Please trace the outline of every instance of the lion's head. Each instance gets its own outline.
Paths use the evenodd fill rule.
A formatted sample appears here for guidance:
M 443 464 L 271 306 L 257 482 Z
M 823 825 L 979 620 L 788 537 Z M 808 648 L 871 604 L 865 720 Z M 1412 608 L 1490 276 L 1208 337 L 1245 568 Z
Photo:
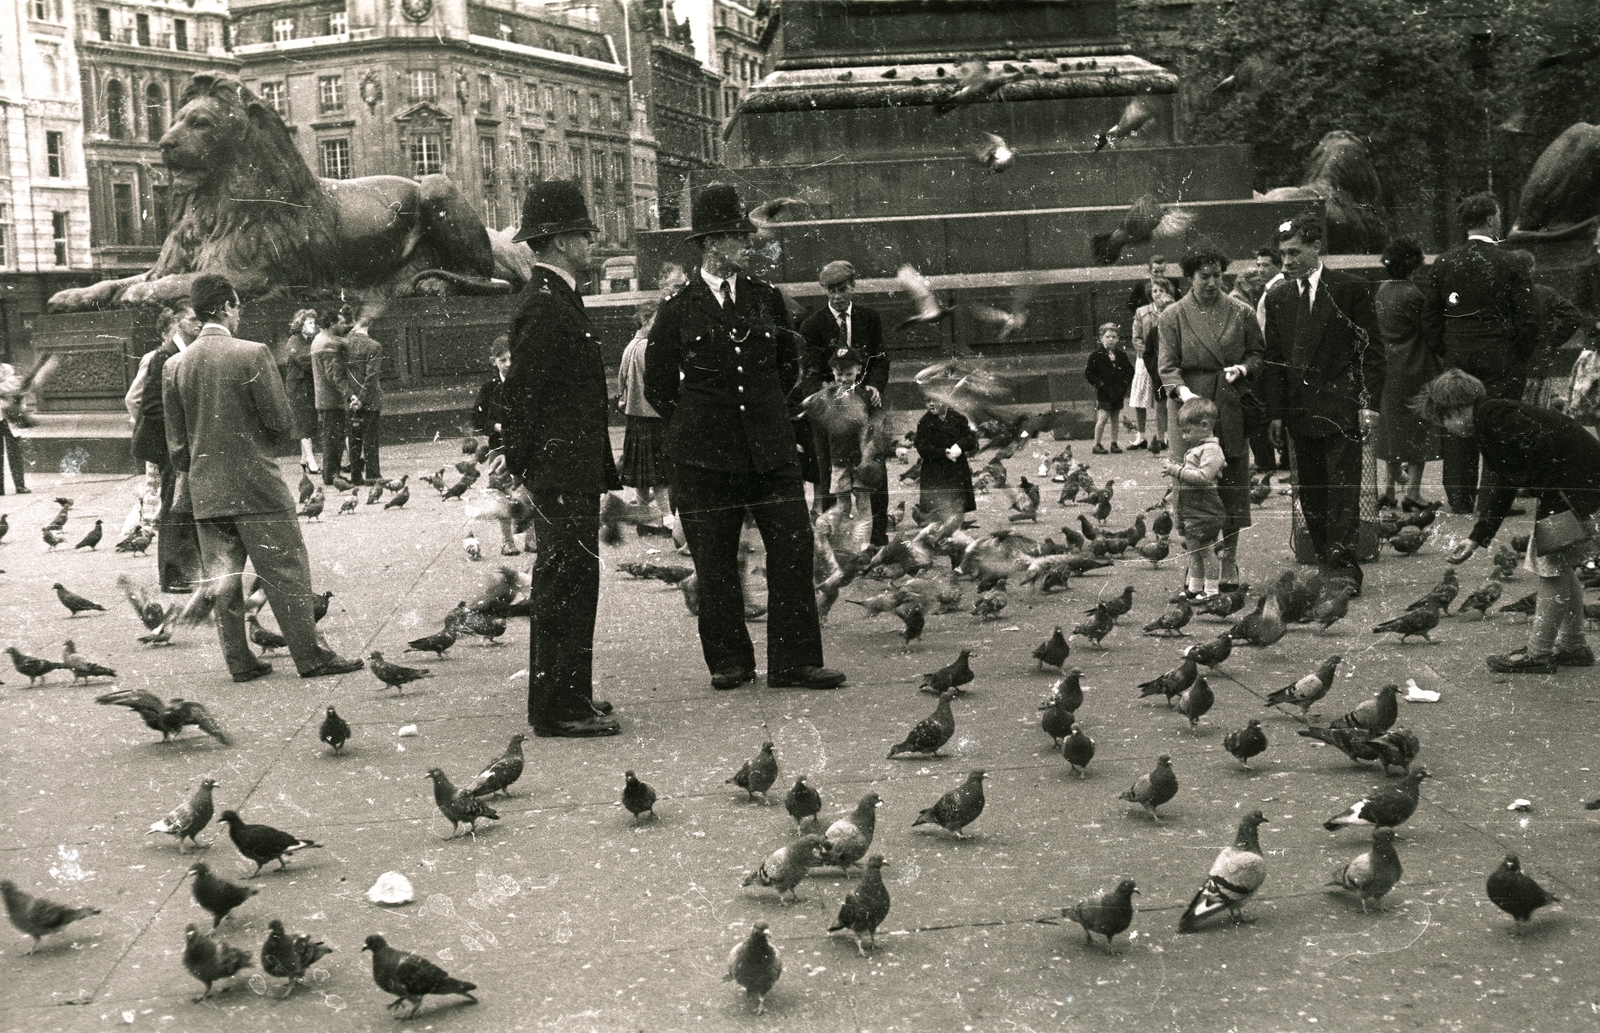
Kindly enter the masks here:
M 160 142 L 164 160 L 178 194 L 189 195 L 215 188 L 225 189 L 232 199 L 302 201 L 318 192 L 317 181 L 300 154 L 279 115 L 253 95 L 236 77 L 222 73 L 202 72 L 193 76 L 180 96 L 180 109 Z

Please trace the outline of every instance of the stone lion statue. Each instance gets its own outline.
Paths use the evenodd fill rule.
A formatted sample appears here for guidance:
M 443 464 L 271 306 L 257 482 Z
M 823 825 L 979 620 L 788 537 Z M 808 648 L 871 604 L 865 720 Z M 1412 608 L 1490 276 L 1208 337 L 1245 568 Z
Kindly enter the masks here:
M 1600 221 L 1600 126 L 1579 122 L 1569 127 L 1549 145 L 1534 164 L 1522 190 L 1517 221 L 1508 237 L 1513 242 L 1565 239 L 1593 232 Z
M 1326 134 L 1310 154 L 1301 186 L 1277 188 L 1266 193 L 1264 199 L 1284 201 L 1321 199 L 1325 202 L 1328 254 L 1369 254 L 1381 252 L 1387 241 L 1389 230 L 1382 187 L 1365 145 L 1355 134 L 1344 130 L 1335 130 Z
M 54 312 L 149 304 L 172 306 L 187 298 L 193 279 L 204 272 L 226 274 L 244 299 L 262 296 L 279 287 L 342 288 L 378 298 L 416 293 L 503 293 L 521 285 L 522 277 L 497 280 L 496 252 L 510 249 L 506 241 L 492 241 L 483 223 L 446 176 L 432 175 L 415 180 L 390 175 L 331 181 L 314 176 L 294 144 L 281 118 L 230 74 L 203 71 L 191 77 L 180 98 L 180 109 L 160 143 L 172 186 L 173 224 L 155 266 L 143 274 L 56 293 L 48 306 Z

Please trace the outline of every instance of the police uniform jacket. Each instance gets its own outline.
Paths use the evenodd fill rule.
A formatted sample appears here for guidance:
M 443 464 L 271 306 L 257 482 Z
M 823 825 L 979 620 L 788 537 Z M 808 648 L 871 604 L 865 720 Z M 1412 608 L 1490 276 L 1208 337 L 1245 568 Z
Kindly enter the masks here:
M 797 461 L 796 437 L 789 418 L 797 408 L 800 336 L 790 328 L 784 298 L 773 285 L 738 274 L 735 280 L 733 305 L 726 312 L 701 275 L 695 274 L 684 288 L 661 305 L 649 337 L 645 367 L 645 398 L 668 423 L 667 448 L 674 462 L 722 472 L 765 473 Z
M 509 470 L 518 475 L 530 490 L 593 495 L 621 488 L 612 453 L 608 428 L 607 383 L 599 343 L 592 334 L 581 298 L 556 271 L 536 266 L 510 328 L 511 367 L 504 386 L 506 417 L 503 424 Z
M 1472 239 L 1439 255 L 1422 280 L 1425 329 L 1447 367 L 1458 367 L 1478 376 L 1506 374 L 1520 377 L 1538 342 L 1539 316 L 1530 276 L 1504 248 L 1484 240 Z
M 1359 435 L 1359 411 L 1376 411 L 1382 398 L 1386 367 L 1384 345 L 1376 326 L 1372 283 L 1324 265 L 1309 315 L 1304 309 L 1297 280 L 1285 278 L 1265 298 L 1266 324 L 1262 392 L 1269 418 L 1283 420 L 1288 432 L 1298 437 L 1326 437 L 1338 433 L 1355 440 Z

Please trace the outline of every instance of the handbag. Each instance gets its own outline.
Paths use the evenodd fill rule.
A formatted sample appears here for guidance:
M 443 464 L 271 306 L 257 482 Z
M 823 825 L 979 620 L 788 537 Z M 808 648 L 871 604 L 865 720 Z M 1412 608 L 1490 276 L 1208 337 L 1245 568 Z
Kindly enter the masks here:
M 1539 519 L 1535 522 L 1533 541 L 1535 556 L 1546 556 L 1588 539 L 1590 535 L 1588 529 L 1571 506 L 1563 491 L 1560 497 L 1570 508 Z

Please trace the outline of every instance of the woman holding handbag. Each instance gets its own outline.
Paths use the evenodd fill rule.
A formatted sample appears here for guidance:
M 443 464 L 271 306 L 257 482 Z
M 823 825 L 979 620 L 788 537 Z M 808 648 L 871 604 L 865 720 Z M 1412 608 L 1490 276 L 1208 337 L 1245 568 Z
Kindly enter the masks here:
M 1536 524 L 1523 565 L 1539 577 L 1536 608 L 1528 643 L 1524 649 L 1486 658 L 1490 669 L 1499 673 L 1554 674 L 1559 667 L 1590 667 L 1595 657 L 1585 640 L 1582 590 L 1576 571 L 1596 546 L 1587 521 L 1600 507 L 1600 442 L 1566 415 L 1518 401 L 1488 398 L 1482 382 L 1461 370 L 1449 370 L 1427 384 L 1412 404 L 1422 416 L 1454 436 L 1473 439 L 1483 456 L 1484 474 L 1478 501 L 1479 517 L 1468 539 L 1459 544 L 1447 558 L 1452 565 L 1462 563 L 1493 539 L 1521 488 L 1537 497 Z

